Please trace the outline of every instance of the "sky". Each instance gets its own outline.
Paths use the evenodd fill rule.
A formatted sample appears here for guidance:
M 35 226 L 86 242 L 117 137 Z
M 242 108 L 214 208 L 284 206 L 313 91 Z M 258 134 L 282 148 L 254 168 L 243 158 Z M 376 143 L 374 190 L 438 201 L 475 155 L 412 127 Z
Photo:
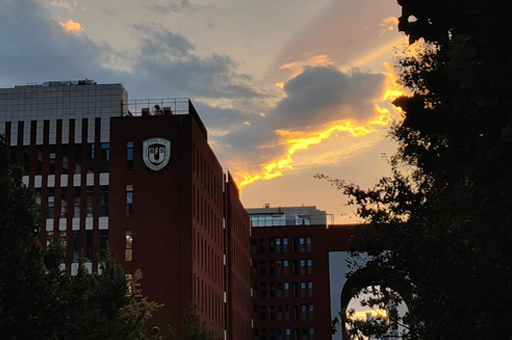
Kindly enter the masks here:
M 397 147 L 387 136 L 389 124 L 401 116 L 389 102 L 403 91 L 396 83 L 396 54 L 405 47 L 406 40 L 397 30 L 396 23 L 401 9 L 394 0 L 26 0 L 0 0 L 0 87 L 54 80 L 93 79 L 98 82 L 122 82 L 132 99 L 190 97 L 209 132 L 209 142 L 223 166 L 230 170 L 241 190 L 241 198 L 246 208 L 262 207 L 266 203 L 276 206 L 314 205 L 330 213 L 335 223 L 356 223 L 355 207 L 344 206 L 347 198 L 326 182 L 313 178 L 317 172 L 368 187 L 390 172 L 387 160 Z

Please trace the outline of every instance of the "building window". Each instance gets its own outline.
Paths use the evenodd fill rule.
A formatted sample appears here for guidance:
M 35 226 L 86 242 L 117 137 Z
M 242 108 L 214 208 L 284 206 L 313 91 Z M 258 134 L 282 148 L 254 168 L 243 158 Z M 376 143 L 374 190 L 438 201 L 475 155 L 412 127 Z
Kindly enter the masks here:
M 132 216 L 133 212 L 133 186 L 131 185 L 126 185 L 126 215 L 128 216 Z
M 93 215 L 93 187 L 88 187 L 88 190 L 86 198 L 86 216 L 88 217 L 92 217 Z
M 101 167 L 100 171 L 104 172 L 108 172 L 109 171 L 110 151 L 110 143 L 101 143 Z
M 275 243 L 276 253 L 281 253 L 282 249 L 281 242 L 281 238 L 276 238 Z
M 85 252 L 86 262 L 92 262 L 93 246 L 93 231 L 91 230 L 87 230 L 86 233 L 86 250 Z
M 271 238 L 269 238 L 268 241 L 268 251 L 269 253 L 273 253 L 274 251 L 274 240 Z
M 265 253 L 265 239 L 259 239 L 258 242 L 258 253 L 262 254 Z
M 305 238 L 299 238 L 299 251 L 302 253 L 306 252 L 305 251 Z
M 306 272 L 306 261 L 304 260 L 300 260 L 300 275 L 304 275 Z
M 74 189 L 78 191 L 75 193 L 74 202 L 74 218 L 80 218 L 81 196 L 80 198 L 80 195 L 79 188 L 76 188 Z
M 276 283 L 277 291 L 277 298 L 282 298 L 283 296 L 282 287 L 282 283 Z
M 288 251 L 288 240 L 287 238 L 283 238 L 283 247 L 282 251 L 283 253 L 287 253 Z
M 51 174 L 55 174 L 56 157 L 56 153 L 54 152 L 50 152 L 49 155 L 49 173 Z
M 266 321 L 267 317 L 267 311 L 265 306 L 260 306 L 259 311 L 259 317 L 260 321 Z
M 62 148 L 62 174 L 68 174 L 69 172 L 69 162 L 68 149 L 68 145 L 63 145 Z
M 289 273 L 289 262 L 290 261 L 287 260 L 283 261 L 284 266 L 284 270 L 283 271 L 284 275 L 288 275 Z
M 263 298 L 262 299 L 266 298 L 266 285 L 264 283 L 260 283 L 259 286 L 259 298 Z
M 134 145 L 133 141 L 127 141 L 126 145 L 127 155 L 126 153 L 127 161 L 127 171 L 133 171 L 133 159 L 134 151 L 133 149 Z
M 287 298 L 289 297 L 290 285 L 288 282 L 285 282 L 284 285 L 284 297 Z
M 100 236 L 100 240 L 99 247 L 100 245 L 99 256 L 100 260 L 105 260 L 107 256 L 108 250 L 108 230 L 100 230 L 99 232 Z
M 27 176 L 29 174 L 30 166 L 30 147 L 25 147 L 24 149 L 23 164 L 24 172 Z
M 80 241 L 79 232 L 77 231 L 73 231 L 73 257 L 72 262 L 74 263 L 78 263 L 80 259 Z
M 268 275 L 270 276 L 274 276 L 274 261 L 268 261 Z
M 74 173 L 77 174 L 81 174 L 82 162 L 82 155 L 83 155 L 81 146 L 80 145 L 76 145 L 78 146 L 75 146 L 75 169 Z
M 47 218 L 54 218 L 55 200 L 53 189 L 49 189 L 49 191 L 47 199 Z
M 257 239 L 252 239 L 252 252 L 253 254 L 257 254 Z
M 307 305 L 301 305 L 301 320 L 307 320 Z
M 281 260 L 277 260 L 276 263 L 276 271 L 277 275 L 282 275 L 282 262 Z
M 313 260 L 309 259 L 307 261 L 307 274 L 312 274 L 312 261 Z
M 63 192 L 62 194 L 61 192 L 61 200 L 60 217 L 63 218 L 67 217 L 67 193 Z
M 88 149 L 88 173 L 93 173 L 94 171 L 94 167 L 95 149 L 95 144 L 89 144 L 87 145 Z
M 37 150 L 36 171 L 36 175 L 41 175 L 42 173 L 43 157 L 43 153 L 42 146 L 37 146 Z
M 309 320 L 314 320 L 314 305 L 312 304 L 310 304 L 308 308 L 309 310 L 308 316 Z
M 313 282 L 308 282 L 308 297 L 312 297 L 313 295 Z
M 312 240 L 309 236 L 306 240 L 306 250 L 307 252 L 311 252 L 312 250 Z
M 108 186 L 102 186 L 101 188 L 100 201 L 100 206 L 99 215 L 100 217 L 104 217 L 108 216 L 109 212 L 109 205 L 108 207 L 109 201 L 108 190 Z
M 258 275 L 261 276 L 265 276 L 266 274 L 265 266 L 265 262 L 263 261 L 258 261 Z
M 133 257 L 132 251 L 133 241 L 132 230 L 133 229 L 129 228 L 125 230 L 125 262 L 129 262 L 132 261 L 132 255 Z
M 301 282 L 300 285 L 300 296 L 302 297 L 306 297 L 306 282 Z
M 59 232 L 59 241 L 63 249 L 66 250 L 67 246 L 67 233 L 66 231 L 63 231 Z
M 275 321 L 276 319 L 276 313 L 275 306 L 270 306 L 269 309 L 269 317 L 270 321 Z
M 37 205 L 41 206 L 42 199 L 41 197 L 41 193 L 40 189 L 36 189 L 35 194 L 35 200 Z

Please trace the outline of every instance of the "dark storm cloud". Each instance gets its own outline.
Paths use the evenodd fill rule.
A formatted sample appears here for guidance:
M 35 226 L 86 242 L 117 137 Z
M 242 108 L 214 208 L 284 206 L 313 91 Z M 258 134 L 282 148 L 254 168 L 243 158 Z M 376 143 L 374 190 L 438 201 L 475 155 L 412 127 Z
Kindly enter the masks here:
M 280 102 L 272 113 L 273 119 L 283 123 L 288 122 L 287 126 L 297 128 L 321 125 L 331 121 L 351 118 L 363 122 L 374 114 L 373 102 L 382 91 L 385 76 L 381 74 L 373 74 L 356 71 L 344 73 L 333 67 L 323 66 L 306 68 L 303 73 L 286 83 L 284 89 L 287 97 Z

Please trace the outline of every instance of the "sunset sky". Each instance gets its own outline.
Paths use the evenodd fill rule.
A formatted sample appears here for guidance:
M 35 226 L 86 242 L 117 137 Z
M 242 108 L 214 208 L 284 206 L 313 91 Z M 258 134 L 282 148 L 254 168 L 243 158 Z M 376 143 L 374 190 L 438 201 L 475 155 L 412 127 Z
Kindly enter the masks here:
M 401 90 L 395 83 L 396 52 L 403 49 L 405 39 L 396 29 L 396 18 L 401 12 L 395 0 L 66 0 L 0 0 L 0 86 L 58 80 L 94 79 L 98 82 L 122 82 L 129 93 L 130 99 L 190 97 L 209 131 L 209 141 L 222 164 L 232 172 L 242 190 L 242 201 L 246 207 L 259 207 L 266 203 L 276 206 L 314 205 L 333 214 L 337 223 L 356 222 L 352 209 L 344 206 L 345 198 L 327 183 L 313 178 L 318 173 L 348 180 L 366 187 L 390 172 L 385 158 L 393 153 L 395 146 L 386 136 L 389 123 L 400 116 L 389 103 Z

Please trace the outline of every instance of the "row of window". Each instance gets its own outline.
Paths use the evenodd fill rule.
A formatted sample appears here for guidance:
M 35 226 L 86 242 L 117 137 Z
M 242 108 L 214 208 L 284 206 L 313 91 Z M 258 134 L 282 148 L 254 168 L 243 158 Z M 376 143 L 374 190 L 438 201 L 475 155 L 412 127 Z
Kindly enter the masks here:
M 93 230 L 85 230 L 85 238 L 81 241 L 81 231 L 74 231 L 70 233 L 63 231 L 58 232 L 48 231 L 46 234 L 46 239 L 47 245 L 54 240 L 58 240 L 64 249 L 67 249 L 68 241 L 71 242 L 72 250 L 72 262 L 77 264 L 82 256 L 86 262 L 92 262 L 93 250 Z M 108 230 L 99 230 L 99 259 L 102 260 L 106 258 L 108 250 L 107 246 L 108 242 Z M 81 243 L 85 240 L 85 244 Z
M 86 144 L 75 144 L 71 150 L 69 143 L 61 145 L 59 150 L 53 145 L 48 146 L 48 151 L 44 153 L 43 146 L 39 145 L 35 146 L 36 160 L 35 165 L 35 175 L 43 175 L 43 162 L 47 158 L 48 166 L 48 174 L 56 174 L 57 158 L 57 153 L 60 153 L 61 164 L 59 169 L 61 174 L 67 174 L 71 173 L 75 174 L 88 173 L 94 172 L 95 163 L 96 157 L 99 162 L 100 172 L 108 172 L 110 159 L 110 143 L 100 143 L 99 148 L 100 153 L 96 156 L 96 145 L 92 143 Z M 22 147 L 11 147 L 11 159 L 22 165 L 26 174 L 30 172 L 32 147 L 28 146 Z
M 313 273 L 313 263 L 312 259 L 301 259 L 299 260 L 283 260 L 257 261 L 253 261 L 253 277 L 271 276 L 288 275 L 309 275 Z
M 301 304 L 303 305 L 298 305 L 256 306 L 254 307 L 253 318 L 254 322 L 263 321 L 301 321 L 314 320 L 314 304 Z
M 291 282 L 263 283 L 255 283 L 253 293 L 255 299 L 276 298 L 303 297 L 313 297 L 313 286 L 314 286 L 312 281 L 304 281 L 300 282 Z
M 254 340 L 315 340 L 315 329 L 311 328 L 305 327 L 301 329 L 297 328 L 273 328 L 267 329 L 263 328 L 254 330 Z
M 92 217 L 94 212 L 93 203 L 94 187 L 87 187 L 87 192 L 83 195 L 79 188 L 74 188 L 73 192 L 67 192 L 61 191 L 60 196 L 61 197 L 59 217 L 63 218 L 70 217 L 70 212 L 74 218 L 79 218 L 81 214 L 81 203 L 84 198 L 85 200 L 85 209 L 87 217 Z M 104 217 L 108 216 L 109 211 L 108 200 L 108 186 L 101 186 L 100 198 L 98 216 Z M 55 188 L 48 188 L 46 211 L 45 217 L 49 218 L 53 218 L 55 213 Z M 35 192 L 36 198 L 36 203 L 41 205 L 41 190 L 39 189 Z M 68 210 L 68 205 L 72 206 L 72 210 Z
M 286 253 L 290 252 L 294 253 L 298 252 L 303 253 L 312 251 L 312 241 L 311 237 L 294 237 L 290 238 L 272 238 L 264 239 L 266 238 L 253 239 L 252 250 L 252 254 L 275 253 Z

